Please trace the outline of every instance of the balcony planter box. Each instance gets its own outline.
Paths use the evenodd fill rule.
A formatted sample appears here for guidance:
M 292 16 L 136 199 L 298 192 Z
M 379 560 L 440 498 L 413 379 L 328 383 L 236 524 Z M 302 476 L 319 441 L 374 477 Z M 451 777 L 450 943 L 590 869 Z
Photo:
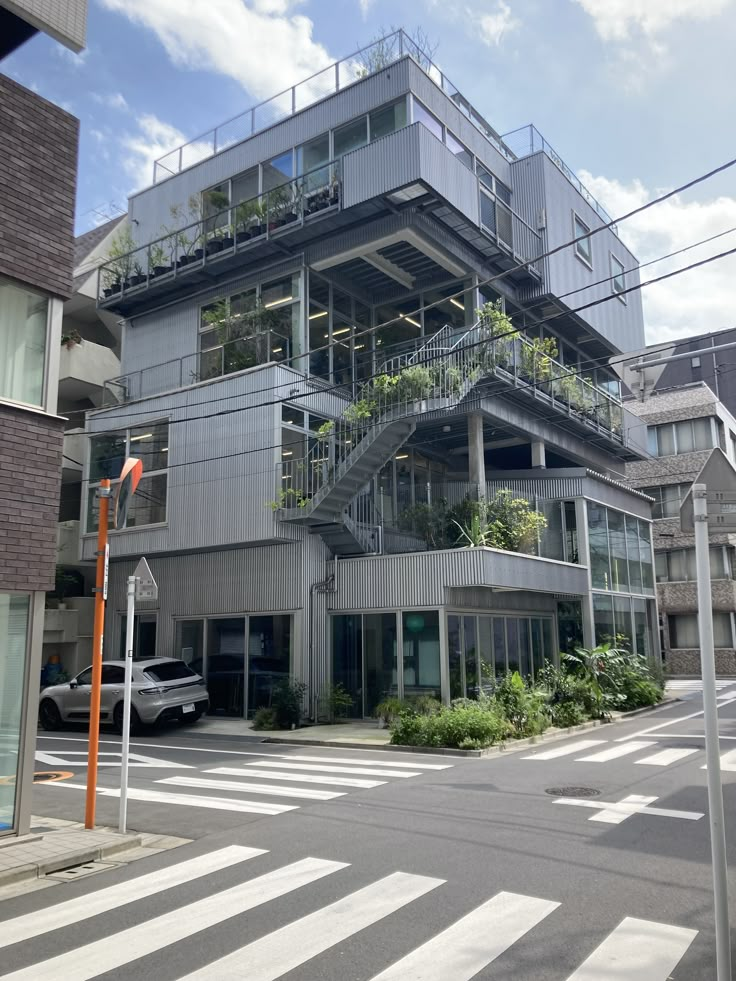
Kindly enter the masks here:
M 221 240 L 214 240 L 207 243 L 206 248 L 206 252 L 207 256 L 209 256 L 218 253 L 222 250 L 223 245 Z
M 157 277 L 163 275 L 171 271 L 172 266 L 154 266 L 153 274 Z
M 234 244 L 234 238 L 231 236 L 225 236 L 222 240 L 222 249 L 226 250 L 232 248 Z
M 145 282 L 147 276 L 140 274 L 135 274 L 130 279 L 130 285 L 134 287 L 139 285 Z

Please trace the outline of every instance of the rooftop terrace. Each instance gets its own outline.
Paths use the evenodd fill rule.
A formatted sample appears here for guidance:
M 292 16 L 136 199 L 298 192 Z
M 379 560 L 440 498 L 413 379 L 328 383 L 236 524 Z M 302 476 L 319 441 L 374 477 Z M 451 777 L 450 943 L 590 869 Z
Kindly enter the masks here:
M 227 120 L 157 159 L 154 164 L 153 184 L 159 183 L 202 161 L 229 148 L 386 67 L 404 57 L 411 57 L 438 87 L 448 96 L 494 148 L 511 162 L 541 151 L 545 153 L 606 223 L 611 222 L 611 217 L 533 125 L 523 126 L 502 137 L 497 132 L 429 57 L 403 30 L 397 30 L 339 60 L 295 85 Z

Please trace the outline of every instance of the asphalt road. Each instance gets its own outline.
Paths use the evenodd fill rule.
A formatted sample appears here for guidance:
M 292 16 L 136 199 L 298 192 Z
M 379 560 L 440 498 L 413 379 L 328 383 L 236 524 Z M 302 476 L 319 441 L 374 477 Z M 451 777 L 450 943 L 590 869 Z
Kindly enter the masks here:
M 700 695 L 654 713 L 516 752 L 481 760 L 363 750 L 268 745 L 242 740 L 208 740 L 174 729 L 132 743 L 140 765 L 131 770 L 130 827 L 196 839 L 192 844 L 118 870 L 6 901 L 0 907 L 0 977 L 33 979 L 227 979 L 309 981 L 459 981 L 472 978 L 512 981 L 715 981 L 706 779 Z M 84 800 L 84 733 L 39 738 L 39 769 L 71 771 L 72 779 L 36 788 L 35 813 L 80 819 Z M 736 805 L 736 684 L 720 693 L 724 791 L 727 819 Z M 114 795 L 119 773 L 112 755 L 100 769 L 100 788 Z M 98 823 L 115 824 L 118 798 L 99 797 Z M 736 832 L 728 826 L 729 862 L 736 865 Z M 120 752 L 111 735 L 100 750 Z

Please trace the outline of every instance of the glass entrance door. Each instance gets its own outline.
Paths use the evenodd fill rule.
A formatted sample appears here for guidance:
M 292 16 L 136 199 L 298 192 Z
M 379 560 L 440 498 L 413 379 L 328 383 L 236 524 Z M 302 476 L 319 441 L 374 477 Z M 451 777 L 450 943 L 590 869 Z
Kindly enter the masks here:
M 142 614 L 135 614 L 134 620 L 133 643 L 133 658 L 152 658 L 156 656 L 157 614 L 153 613 L 146 613 Z M 127 624 L 127 615 L 121 615 L 121 622 L 119 652 L 119 658 L 124 659 L 126 653 L 125 649 Z
M 364 693 L 363 715 L 367 717 L 373 716 L 376 706 L 386 698 L 398 696 L 396 614 L 367 614 L 363 616 L 362 632 L 364 683 Z
M 242 717 L 244 713 L 245 669 L 245 617 L 213 619 L 208 621 L 207 653 L 206 662 L 206 682 L 210 700 L 210 714 L 224 714 L 230 716 Z
M 269 615 L 263 616 L 251 615 L 249 619 L 248 638 L 248 717 L 252 716 L 260 706 L 270 706 L 273 688 L 281 682 L 289 680 L 291 664 L 291 625 L 292 619 L 290 615 Z

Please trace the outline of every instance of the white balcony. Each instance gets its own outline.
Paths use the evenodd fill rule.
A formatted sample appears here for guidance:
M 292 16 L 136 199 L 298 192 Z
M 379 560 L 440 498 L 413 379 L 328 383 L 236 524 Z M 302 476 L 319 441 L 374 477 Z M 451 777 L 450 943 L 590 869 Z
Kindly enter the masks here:
M 119 360 L 111 349 L 87 340 L 83 340 L 71 346 L 62 345 L 59 370 L 59 396 L 61 401 L 75 401 L 87 398 L 96 405 L 101 405 L 103 387 L 106 379 L 119 374 L 120 368 Z

